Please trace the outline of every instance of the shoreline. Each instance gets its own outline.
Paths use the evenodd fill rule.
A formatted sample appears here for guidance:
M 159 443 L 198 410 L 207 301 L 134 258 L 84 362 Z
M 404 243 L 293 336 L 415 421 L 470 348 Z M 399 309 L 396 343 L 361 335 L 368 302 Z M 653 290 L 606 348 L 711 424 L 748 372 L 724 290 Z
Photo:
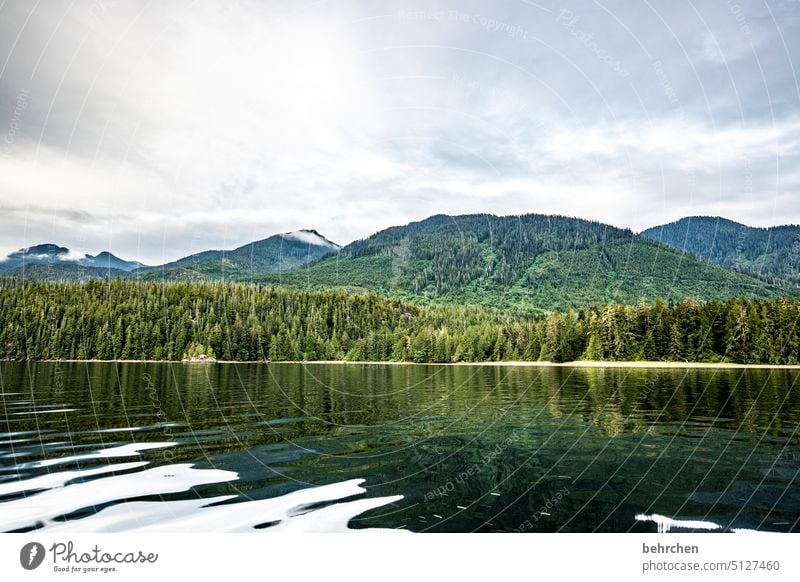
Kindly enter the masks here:
M 592 361 L 582 360 L 567 362 L 527 361 L 436 362 L 360 361 L 334 360 L 320 360 L 306 361 L 302 360 L 282 361 L 255 360 L 251 361 L 237 361 L 225 360 L 203 361 L 163 360 L 136 360 L 122 359 L 108 360 L 86 359 L 47 359 L 43 360 L 0 360 L 4 363 L 15 362 L 24 363 L 88 363 L 127 364 L 131 363 L 152 364 L 176 364 L 198 366 L 220 364 L 253 364 L 352 365 L 430 366 L 483 366 L 506 367 L 550 367 L 595 368 L 664 368 L 685 369 L 689 368 L 706 369 L 777 369 L 800 370 L 800 364 L 749 364 L 697 362 L 649 361 Z

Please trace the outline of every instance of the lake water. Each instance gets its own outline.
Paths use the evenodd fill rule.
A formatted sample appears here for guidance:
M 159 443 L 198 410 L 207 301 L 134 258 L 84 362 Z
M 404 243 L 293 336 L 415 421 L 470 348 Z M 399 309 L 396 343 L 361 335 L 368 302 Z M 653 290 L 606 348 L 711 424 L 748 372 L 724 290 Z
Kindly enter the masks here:
M 800 531 L 800 373 L 788 370 L 588 368 L 544 367 L 245 364 L 0 363 L 0 531 L 336 531 L 372 528 L 420 532 L 693 531 Z

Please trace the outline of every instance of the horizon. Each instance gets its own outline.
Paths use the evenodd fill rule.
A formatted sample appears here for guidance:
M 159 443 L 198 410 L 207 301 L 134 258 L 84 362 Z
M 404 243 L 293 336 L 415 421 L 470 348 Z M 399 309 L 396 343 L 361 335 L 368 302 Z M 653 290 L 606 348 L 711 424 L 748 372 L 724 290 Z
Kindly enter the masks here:
M 59 242 L 45 241 L 28 245 L 6 252 L 0 249 L 0 262 L 7 260 L 10 255 L 16 252 L 26 251 L 37 246 L 52 245 L 67 249 L 73 257 L 68 260 L 77 261 L 85 255 L 96 257 L 104 253 L 108 253 L 120 259 L 133 262 L 139 262 L 145 267 L 158 267 L 197 254 L 208 251 L 232 251 L 242 247 L 278 236 L 291 235 L 298 232 L 313 232 L 342 249 L 353 243 L 363 240 L 390 228 L 405 227 L 411 224 L 422 222 L 437 216 L 452 218 L 486 215 L 495 218 L 512 218 L 529 215 L 536 215 L 581 220 L 591 222 L 598 222 L 606 226 L 623 230 L 627 229 L 637 236 L 642 236 L 645 231 L 678 222 L 682 220 L 704 218 L 729 221 L 750 228 L 767 230 L 772 229 L 790 227 L 800 227 L 798 223 L 789 223 L 764 226 L 755 226 L 740 222 L 721 216 L 696 215 L 682 217 L 672 221 L 653 225 L 637 231 L 628 227 L 611 224 L 587 218 L 557 214 L 530 213 L 499 215 L 486 212 L 478 213 L 456 214 L 439 213 L 405 223 L 391 225 L 369 234 L 361 238 L 342 243 L 331 239 L 317 227 L 306 227 L 284 232 L 270 234 L 229 247 L 206 248 L 169 258 L 161 262 L 149 263 L 138 258 L 123 255 L 110 249 L 102 249 L 94 251 L 81 249 L 75 249 Z

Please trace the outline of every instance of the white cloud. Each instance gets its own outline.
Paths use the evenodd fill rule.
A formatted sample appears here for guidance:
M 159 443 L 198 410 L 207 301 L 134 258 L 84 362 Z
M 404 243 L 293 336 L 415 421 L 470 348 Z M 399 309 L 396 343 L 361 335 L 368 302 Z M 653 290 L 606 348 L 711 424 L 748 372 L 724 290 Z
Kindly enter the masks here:
M 653 161 L 666 156 L 668 164 L 683 167 L 717 167 L 739 163 L 747 157 L 756 158 L 798 155 L 800 151 L 800 121 L 792 121 L 774 125 L 768 123 L 738 127 L 713 128 L 701 123 L 684 121 L 681 117 L 656 121 L 628 120 L 619 123 L 576 127 L 552 127 L 540 149 L 557 160 L 566 161 L 592 157 L 607 158 L 622 158 L 641 155 L 650 156 Z
M 38 7 L 10 60 L 0 91 L 12 103 L 22 85 L 31 91 L 13 143 L 0 155 L 0 251 L 48 241 L 92 254 L 108 249 L 125 258 L 155 263 L 207 248 L 228 248 L 276 233 L 310 227 L 341 244 L 385 227 L 442 212 L 550 212 L 583 216 L 636 228 L 653 225 L 664 212 L 686 214 L 709 208 L 746 222 L 763 221 L 797 197 L 800 121 L 786 115 L 769 118 L 780 105 L 793 112 L 793 88 L 770 87 L 771 103 L 730 93 L 716 76 L 723 53 L 728 63 L 752 50 L 747 42 L 736 44 L 736 22 L 725 8 L 716 20 L 733 23 L 733 30 L 688 21 L 683 13 L 666 14 L 680 46 L 658 25 L 627 10 L 614 10 L 652 54 L 589 3 L 572 6 L 584 29 L 610 54 L 623 55 L 630 77 L 624 82 L 545 12 L 514 3 L 498 3 L 490 15 L 485 5 L 453 5 L 462 14 L 482 13 L 530 32 L 525 40 L 454 19 L 401 20 L 394 3 L 316 3 L 306 7 L 252 1 L 191 3 L 174 0 L 150 8 L 118 2 L 91 17 L 85 8 Z M 794 74 L 768 58 L 770 46 L 751 11 L 747 11 L 749 30 L 772 80 Z M 682 105 L 680 117 L 651 69 L 654 58 L 663 61 L 663 72 Z M 6 29 L 15 18 L 0 20 L 0 38 L 13 38 L 18 30 Z M 15 10 L 24 18 L 30 6 L 11 0 L 2 10 Z M 696 62 L 686 63 L 682 47 L 693 47 Z M 777 214 L 797 222 L 799 209 Z M 693 99 L 702 92 L 711 98 L 697 106 Z M 786 29 L 784 35 L 793 51 L 798 44 Z M 751 74 L 746 87 L 759 89 Z M 732 99 L 739 118 L 730 117 Z

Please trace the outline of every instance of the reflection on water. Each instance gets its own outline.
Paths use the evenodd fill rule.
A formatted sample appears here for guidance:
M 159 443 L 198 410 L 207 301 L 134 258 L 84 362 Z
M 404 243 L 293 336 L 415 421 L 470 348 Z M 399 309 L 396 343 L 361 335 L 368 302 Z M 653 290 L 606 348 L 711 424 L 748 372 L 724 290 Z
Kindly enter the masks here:
M 643 522 L 652 522 L 656 524 L 658 533 L 665 533 L 674 530 L 718 530 L 722 527 L 715 523 L 701 520 L 678 520 L 656 514 L 650 515 L 636 515 L 635 520 Z
M 152 443 L 131 443 L 76 455 L 72 455 L 28 462 L 19 463 L 17 467 L 20 470 L 45 467 L 62 464 L 66 464 L 74 462 L 95 459 L 106 459 L 135 456 L 142 451 L 167 447 L 176 445 L 178 443 L 163 443 L 156 442 Z
M 0 497 L 19 496 L 3 503 L 0 518 L 0 531 L 16 531 L 34 529 L 49 532 L 67 531 L 76 532 L 183 532 L 212 531 L 216 532 L 269 531 L 330 532 L 348 531 L 348 522 L 360 513 L 401 500 L 402 496 L 362 499 L 325 506 L 321 505 L 364 493 L 363 480 L 356 479 L 340 483 L 303 489 L 270 499 L 224 504 L 238 496 L 228 495 L 184 500 L 126 501 L 135 498 L 184 492 L 199 485 L 235 481 L 237 473 L 215 469 L 198 469 L 189 464 L 174 464 L 144 469 L 145 462 L 135 462 L 41 476 L 0 485 Z M 120 446 L 81 458 L 110 458 L 118 455 Z M 130 446 L 130 451 L 158 448 L 152 443 L 145 446 Z M 104 479 L 86 480 L 104 473 Z M 114 455 L 102 455 L 113 451 Z
M 313 365 L 37 364 L 0 363 L 0 531 L 338 531 L 369 528 L 418 531 L 794 531 L 800 530 L 800 398 L 794 386 L 799 372 L 787 370 L 631 369 L 465 366 Z

